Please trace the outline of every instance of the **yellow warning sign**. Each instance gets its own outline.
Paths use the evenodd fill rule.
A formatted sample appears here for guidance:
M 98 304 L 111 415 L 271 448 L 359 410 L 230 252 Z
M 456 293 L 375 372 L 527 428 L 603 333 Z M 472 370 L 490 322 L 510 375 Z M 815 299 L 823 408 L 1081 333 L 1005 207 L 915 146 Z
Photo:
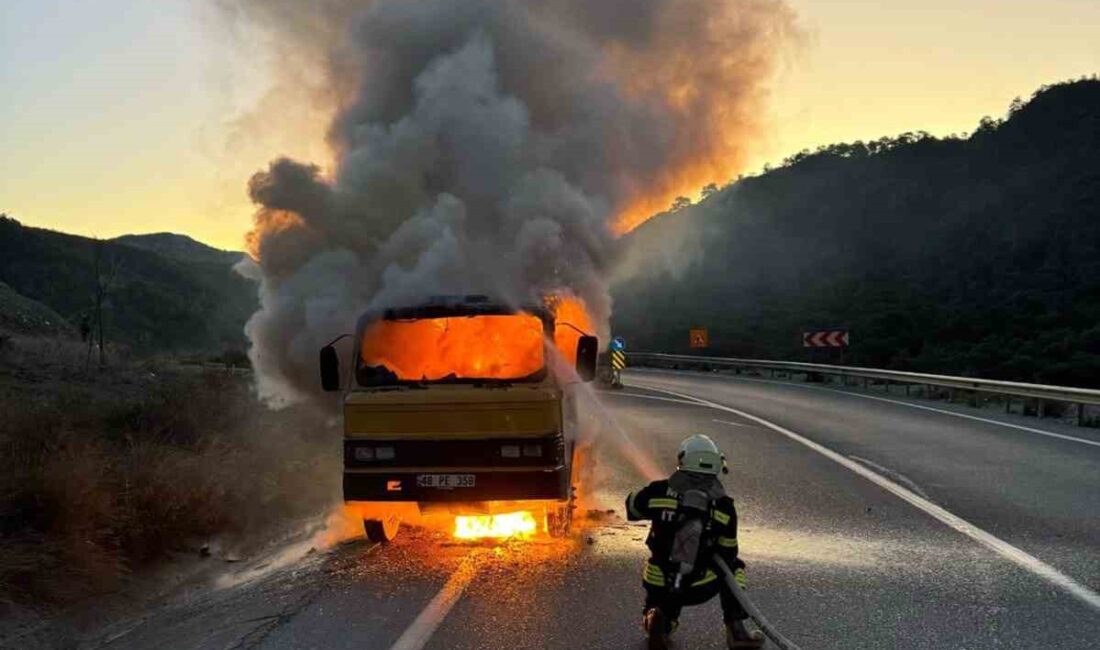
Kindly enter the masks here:
M 709 346 L 709 337 L 707 329 L 703 328 L 692 328 L 690 331 L 690 348 L 705 348 Z
M 612 367 L 616 370 L 623 370 L 626 366 L 626 358 L 625 353 L 620 350 L 614 350 L 610 352 L 610 359 Z

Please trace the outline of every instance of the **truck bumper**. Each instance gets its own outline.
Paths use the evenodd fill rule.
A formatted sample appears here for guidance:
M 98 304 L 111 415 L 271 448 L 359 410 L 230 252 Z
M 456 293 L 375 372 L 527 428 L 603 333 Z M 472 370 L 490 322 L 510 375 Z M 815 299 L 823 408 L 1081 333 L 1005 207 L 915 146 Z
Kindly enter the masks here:
M 365 472 L 345 471 L 343 479 L 343 493 L 345 501 L 434 502 L 459 502 L 512 500 L 567 499 L 571 489 L 569 467 L 515 471 L 470 471 L 443 469 L 437 472 L 403 472 L 399 470 L 380 472 Z M 457 474 L 474 477 L 474 485 L 470 487 L 440 488 L 423 486 L 420 477 L 437 473 Z

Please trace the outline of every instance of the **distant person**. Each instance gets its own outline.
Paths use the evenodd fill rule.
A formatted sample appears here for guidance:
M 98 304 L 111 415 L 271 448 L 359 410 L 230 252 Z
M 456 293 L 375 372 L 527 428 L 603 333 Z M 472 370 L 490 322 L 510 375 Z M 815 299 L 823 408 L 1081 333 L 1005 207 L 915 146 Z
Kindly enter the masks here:
M 763 647 L 765 641 L 762 633 L 745 627 L 747 616 L 714 562 L 715 556 L 722 558 L 733 572 L 738 586 L 744 590 L 746 583 L 744 564 L 738 557 L 737 516 L 733 499 L 727 496 L 717 474 L 727 472 L 725 458 L 711 439 L 704 435 L 693 435 L 681 443 L 678 455 L 678 470 L 666 480 L 654 481 L 644 488 L 628 495 L 626 505 L 629 521 L 648 520 L 653 522 L 645 544 L 652 553 L 643 570 L 643 586 L 646 592 L 643 620 L 650 650 L 668 649 L 669 635 L 676 629 L 682 607 L 705 603 L 716 595 L 720 596 L 728 648 L 734 649 Z

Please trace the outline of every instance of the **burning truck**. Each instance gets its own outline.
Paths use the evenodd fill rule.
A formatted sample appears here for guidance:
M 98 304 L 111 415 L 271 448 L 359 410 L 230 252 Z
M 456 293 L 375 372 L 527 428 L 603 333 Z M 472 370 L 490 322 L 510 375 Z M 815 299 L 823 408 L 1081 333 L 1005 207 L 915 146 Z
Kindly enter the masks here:
M 564 318 L 553 302 L 516 308 L 481 296 L 437 297 L 423 304 L 368 312 L 358 320 L 353 347 L 354 361 L 346 378 L 341 375 L 338 355 L 332 343 L 320 351 L 321 386 L 327 391 L 343 391 L 344 447 L 343 497 L 348 507 L 362 516 L 368 539 L 387 542 L 397 534 L 402 512 L 414 508 L 422 514 L 455 514 L 457 537 L 494 536 L 498 525 L 508 534 L 541 528 L 557 536 L 569 532 L 578 455 L 576 388 L 595 376 L 598 339 Z

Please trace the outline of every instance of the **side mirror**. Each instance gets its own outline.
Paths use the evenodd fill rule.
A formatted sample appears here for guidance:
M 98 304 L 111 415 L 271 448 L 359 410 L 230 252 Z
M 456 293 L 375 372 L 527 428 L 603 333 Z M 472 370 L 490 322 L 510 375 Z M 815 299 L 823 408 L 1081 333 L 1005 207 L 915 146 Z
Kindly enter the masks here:
M 321 380 L 321 384 L 324 391 L 329 392 L 334 392 L 340 390 L 339 358 L 335 348 L 331 345 L 327 345 L 320 350 L 319 360 Z
M 576 353 L 576 370 L 583 382 L 590 382 L 596 377 L 596 371 L 599 340 L 594 336 L 585 335 L 580 337 L 578 341 Z

